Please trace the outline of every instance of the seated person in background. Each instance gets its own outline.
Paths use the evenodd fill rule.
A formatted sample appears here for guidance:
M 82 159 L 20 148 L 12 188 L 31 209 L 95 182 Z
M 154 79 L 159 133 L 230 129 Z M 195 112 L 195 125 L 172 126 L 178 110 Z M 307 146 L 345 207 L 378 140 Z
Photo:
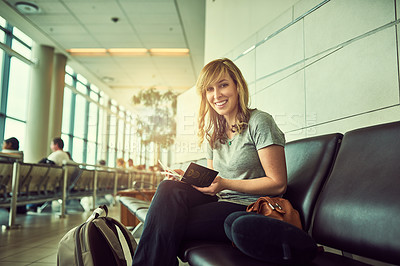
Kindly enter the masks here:
M 64 143 L 62 139 L 60 138 L 54 138 L 51 143 L 50 146 L 50 147 L 53 152 L 46 158 L 49 160 L 53 162 L 57 165 L 61 166 L 63 163 L 63 161 L 70 161 L 69 157 L 67 153 L 63 151 Z
M 116 162 L 117 164 L 117 168 L 126 168 L 126 164 L 124 159 L 122 158 L 118 158 Z
M 65 152 L 68 156 L 70 161 L 73 161 L 72 158 L 71 154 L 69 154 L 71 153 L 67 151 Z
M 23 152 L 21 151 L 19 151 L 19 142 L 17 138 L 13 137 L 4 140 L 1 153 L 6 153 L 12 155 L 14 155 L 19 156 L 23 161 Z M 1 156 L 0 161 L 4 161 L 13 162 L 17 159 L 11 158 L 2 157 Z
M 133 161 L 130 157 L 130 159 L 128 159 L 127 163 L 128 161 L 128 168 L 135 169 L 135 167 L 133 163 Z

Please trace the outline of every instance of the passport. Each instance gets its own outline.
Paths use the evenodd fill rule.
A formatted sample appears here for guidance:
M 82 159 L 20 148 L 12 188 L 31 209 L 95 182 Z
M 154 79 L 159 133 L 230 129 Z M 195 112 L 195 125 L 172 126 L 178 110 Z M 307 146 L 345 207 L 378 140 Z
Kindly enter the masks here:
M 207 187 L 211 185 L 215 178 L 218 174 L 218 172 L 214 170 L 200 165 L 192 162 L 187 169 L 184 174 L 181 180 L 181 181 L 200 187 Z

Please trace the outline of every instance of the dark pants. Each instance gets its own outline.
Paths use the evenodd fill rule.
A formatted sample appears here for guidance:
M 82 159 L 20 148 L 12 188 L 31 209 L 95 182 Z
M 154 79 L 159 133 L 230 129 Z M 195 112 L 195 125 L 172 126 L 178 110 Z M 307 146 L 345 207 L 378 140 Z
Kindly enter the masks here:
M 217 202 L 217 197 L 203 194 L 185 183 L 167 180 L 160 183 L 147 214 L 143 233 L 133 259 L 133 265 L 140 265 L 153 266 L 164 265 L 166 266 L 178 264 L 177 257 L 180 245 L 183 240 L 204 240 L 229 241 L 224 232 L 224 220 L 232 212 L 245 210 L 247 206 L 224 202 Z

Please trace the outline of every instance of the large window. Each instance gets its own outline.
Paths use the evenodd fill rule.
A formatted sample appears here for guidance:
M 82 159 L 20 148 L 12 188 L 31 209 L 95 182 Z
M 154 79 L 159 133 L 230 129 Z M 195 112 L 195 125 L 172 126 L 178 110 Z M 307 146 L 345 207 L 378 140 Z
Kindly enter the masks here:
M 67 65 L 66 69 L 62 116 L 61 135 L 64 142 L 64 150 L 69 151 L 76 162 L 94 164 L 100 159 L 106 159 L 109 166 L 114 166 L 117 155 L 126 159 L 138 155 L 133 151 L 137 145 L 137 138 L 133 136 L 134 129 L 131 124 L 131 114 L 113 100 L 109 100 L 103 92 L 83 76 Z M 4 18 L 0 17 L 0 42 L 8 47 L 6 50 L 0 49 L 0 144 L 5 138 L 16 137 L 20 142 L 20 150 L 24 149 L 29 93 L 31 66 L 34 63 L 30 61 L 32 56 L 31 48 L 33 42 L 31 38 L 18 29 L 9 24 Z M 8 55 L 8 48 L 16 52 Z
M 121 111 L 119 116 L 118 123 L 118 128 L 117 147 L 117 158 L 124 158 L 124 153 L 125 129 L 125 124 L 123 111 L 122 113 Z
M 0 17 L 0 42 L 15 52 L 17 54 L 8 54 L 4 51 L 0 49 L 0 143 L 5 139 L 11 137 L 16 137 L 20 143 L 20 150 L 24 150 L 26 122 L 30 76 L 30 68 L 29 61 L 31 58 L 31 52 L 32 40 L 17 28 L 9 24 L 4 18 Z
M 86 105 L 86 101 L 84 97 L 78 94 L 77 96 L 76 94 L 75 105 L 74 126 L 74 137 L 84 138 L 85 132 L 85 124 L 87 120 Z
M 115 165 L 116 157 L 116 140 L 117 120 L 116 115 L 112 114 L 111 114 L 109 118 L 109 135 L 108 154 L 108 164 L 109 166 L 113 166 Z
M 62 131 L 64 138 L 68 139 L 68 149 L 72 154 L 74 161 L 81 163 L 96 164 L 98 158 L 101 151 L 101 145 L 98 138 L 98 133 L 103 126 L 99 119 L 100 109 L 100 101 L 101 97 L 98 88 L 89 84 L 87 80 L 81 75 L 75 73 L 71 67 L 67 66 L 66 71 L 64 97 L 63 115 L 62 124 Z
M 18 59 L 12 56 L 11 60 L 10 69 L 9 82 L 7 102 L 7 112 L 6 110 L 7 116 L 9 116 L 26 122 L 26 115 L 28 100 L 28 94 L 30 66 Z
M 11 138 L 9 137 L 14 137 L 18 139 L 19 140 L 20 150 L 23 150 L 24 144 L 26 124 L 25 122 L 21 122 L 10 118 L 7 118 L 5 122 L 4 139 Z

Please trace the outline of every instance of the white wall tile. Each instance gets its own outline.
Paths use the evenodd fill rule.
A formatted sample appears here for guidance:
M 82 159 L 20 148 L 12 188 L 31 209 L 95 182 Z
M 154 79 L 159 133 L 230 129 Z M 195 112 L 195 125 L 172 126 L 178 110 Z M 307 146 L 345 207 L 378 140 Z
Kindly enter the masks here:
M 290 77 L 291 75 L 295 74 L 303 69 L 304 69 L 304 64 L 305 63 L 301 62 L 300 63 L 283 70 L 269 74 L 256 80 L 256 92 L 259 91 L 266 89 L 269 87 L 274 85 L 274 84 L 279 82 Z
M 324 124 L 316 126 L 315 129 L 316 135 L 320 135 L 339 132 L 343 134 L 348 131 L 368 126 L 400 121 L 400 104 L 389 108 L 359 115 L 353 117 L 345 118 L 339 120 Z
M 243 56 L 246 51 L 249 52 L 250 50 L 250 49 L 254 47 L 256 43 L 256 38 L 257 38 L 256 34 L 252 34 L 252 35 L 241 43 L 237 45 L 233 50 L 232 48 L 232 54 L 236 57 L 232 59 L 235 59 L 242 56 Z
M 396 58 L 395 35 L 394 27 L 382 31 L 351 44 L 319 61 L 306 68 L 306 107 L 307 113 L 316 113 L 319 121 L 328 121 L 399 103 L 399 97 L 398 80 Z
M 251 100 L 255 102 L 255 108 L 268 112 L 275 118 L 276 122 L 283 132 L 293 131 L 297 130 L 305 126 L 305 109 L 304 80 L 304 75 L 303 70 L 283 80 L 266 89 L 256 93 L 255 97 Z
M 398 58 L 400 58 L 400 42 L 398 41 L 400 36 L 400 24 L 397 24 L 397 37 L 398 35 L 397 44 Z M 395 0 L 396 10 L 397 10 L 396 19 L 400 19 L 400 0 Z M 399 78 L 400 76 L 400 68 L 399 64 L 400 62 L 398 60 L 397 65 L 399 73 Z M 400 87 L 399 89 L 399 94 L 400 92 Z M 400 99 L 399 100 L 400 102 Z
M 380 1 L 372 0 L 337 0 L 329 2 L 314 12 L 304 18 L 305 30 L 305 37 L 306 45 L 305 49 L 307 57 L 339 44 L 381 26 L 394 20 L 394 2 L 391 0 L 384 0 Z
M 250 5 L 239 0 L 207 0 L 206 34 L 205 57 L 220 54 L 232 59 L 238 58 L 235 62 L 241 69 L 249 85 L 251 106 L 265 111 L 271 114 L 285 134 L 287 141 L 336 132 L 344 132 L 360 127 L 400 120 L 400 108 L 399 69 L 397 59 L 400 46 L 395 37 L 396 27 L 387 28 L 335 50 L 329 49 L 395 20 L 394 8 L 397 4 L 397 19 L 400 19 L 400 0 L 331 0 L 296 23 L 264 42 L 264 38 L 276 32 L 324 1 L 322 0 L 281 1 L 277 4 L 263 0 L 254 0 Z M 254 44 L 260 44 L 255 50 L 239 58 L 238 55 Z M 185 161 L 194 154 L 180 155 L 181 160 Z M 400 25 L 398 25 L 397 34 L 400 37 Z M 261 13 L 264 17 L 252 18 Z M 211 5 L 218 8 L 210 10 Z M 274 17 L 266 15 L 271 13 Z
M 263 41 L 282 28 L 292 22 L 293 18 L 293 9 L 289 8 L 277 18 L 266 25 L 260 29 L 257 33 L 257 40 L 256 38 L 257 43 Z
M 400 17 L 400 9 L 399 11 L 400 5 L 400 0 L 395 0 L 396 10 L 397 10 L 396 19 L 399 19 Z
M 248 84 L 255 83 L 255 75 L 256 57 L 256 53 L 254 48 L 253 50 L 244 55 L 243 55 L 233 62 L 239 67 L 239 68 Z M 249 42 L 247 45 L 243 46 L 247 49 L 253 45 L 254 45 L 254 42 Z M 240 51 L 245 51 L 245 48 Z
M 240 0 L 220 0 L 216 1 L 210 0 L 206 0 L 206 21 L 205 44 L 205 58 L 206 62 L 225 54 L 225 52 L 233 49 L 264 26 L 277 18 L 299 0 L 287 0 L 283 1 L 269 0 L 250 0 L 252 2 Z
M 293 10 L 293 19 L 295 19 L 305 14 L 315 7 L 325 1 L 323 0 L 302 0 L 304 1 L 300 1 L 294 5 Z
M 249 100 L 249 104 L 250 108 L 255 108 L 255 103 L 254 99 L 256 91 L 255 90 L 255 83 L 250 83 L 252 84 L 248 84 L 249 94 L 250 98 Z
M 270 39 L 258 47 L 256 49 L 257 58 L 256 63 L 256 78 L 258 79 L 264 76 L 285 68 L 290 65 L 300 61 L 304 58 L 303 41 L 303 23 L 301 21 L 291 26 L 284 31 Z
M 292 141 L 305 138 L 307 137 L 306 130 L 302 129 L 300 129 L 300 130 L 288 132 L 285 133 L 285 137 L 286 143 Z

